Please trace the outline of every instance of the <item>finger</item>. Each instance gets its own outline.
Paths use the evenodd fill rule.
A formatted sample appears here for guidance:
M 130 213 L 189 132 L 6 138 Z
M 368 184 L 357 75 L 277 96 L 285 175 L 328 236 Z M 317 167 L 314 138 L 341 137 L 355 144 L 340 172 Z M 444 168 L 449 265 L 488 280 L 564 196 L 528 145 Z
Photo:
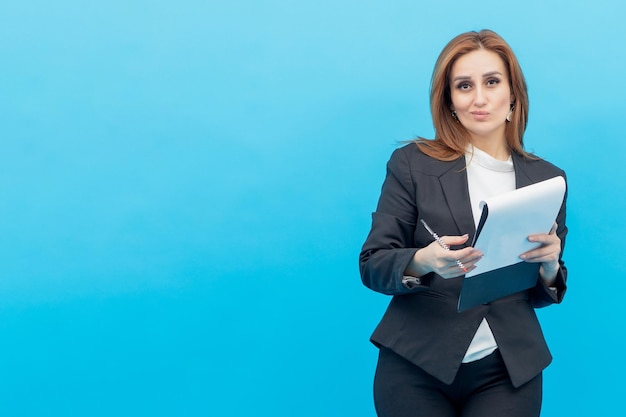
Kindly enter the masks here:
M 459 259 L 460 262 L 465 266 L 468 271 L 476 265 L 482 258 L 482 256 L 477 256 L 479 257 L 463 258 Z
M 481 259 L 483 255 L 478 250 L 473 250 L 468 256 L 462 257 L 449 258 L 449 263 L 446 269 L 448 270 L 450 274 L 457 276 L 467 273 L 476 268 L 476 263 Z M 459 273 L 459 270 L 463 272 Z
M 441 237 L 441 239 L 445 244 L 449 246 L 454 245 L 460 245 L 466 242 L 469 238 L 468 234 L 465 234 L 461 236 L 445 236 Z
M 555 252 L 559 250 L 557 245 L 543 245 L 533 249 L 532 249 L 522 254 L 524 256 L 529 257 L 533 257 L 544 256 Z
M 439 275 L 446 279 L 459 277 L 465 274 L 471 270 L 466 267 L 465 266 L 465 270 L 455 263 L 455 264 L 450 265 L 443 269 L 439 272 Z
M 520 257 L 523 260 L 529 262 L 549 262 L 559 258 L 560 251 L 560 247 L 552 247 L 546 246 L 540 248 L 523 253 Z
M 439 258 L 448 265 L 455 265 L 457 260 L 463 264 L 476 262 L 483 257 L 482 253 L 474 248 L 469 247 L 464 249 L 450 251 L 450 250 L 441 252 Z
M 463 262 L 475 261 L 483 257 L 483 253 L 480 251 L 472 247 L 468 247 L 458 250 L 450 251 L 453 256 L 457 259 L 461 260 Z
M 536 242 L 540 243 L 544 245 L 555 244 L 560 244 L 560 239 L 555 233 L 552 233 L 548 234 L 542 234 L 530 235 L 527 239 L 531 242 Z
M 525 261 L 525 262 L 536 263 L 547 261 L 543 255 L 535 254 L 526 254 L 519 257 Z

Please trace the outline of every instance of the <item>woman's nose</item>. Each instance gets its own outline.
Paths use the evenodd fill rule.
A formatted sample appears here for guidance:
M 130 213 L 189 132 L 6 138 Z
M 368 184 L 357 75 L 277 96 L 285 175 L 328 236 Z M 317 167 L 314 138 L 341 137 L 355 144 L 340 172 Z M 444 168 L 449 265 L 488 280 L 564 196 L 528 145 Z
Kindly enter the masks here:
M 480 106 L 485 104 L 486 102 L 486 98 L 483 89 L 479 87 L 475 89 L 475 97 L 474 99 L 475 105 Z

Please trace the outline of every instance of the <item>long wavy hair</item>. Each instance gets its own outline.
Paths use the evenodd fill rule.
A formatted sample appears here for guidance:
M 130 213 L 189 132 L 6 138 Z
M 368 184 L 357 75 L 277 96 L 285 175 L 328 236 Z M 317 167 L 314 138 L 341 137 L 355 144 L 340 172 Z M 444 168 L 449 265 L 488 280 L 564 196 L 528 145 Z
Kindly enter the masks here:
M 481 49 L 497 53 L 503 61 L 508 71 L 511 92 L 514 98 L 514 110 L 511 116 L 511 121 L 506 123 L 505 132 L 506 141 L 511 151 L 532 158 L 533 156 L 524 150 L 523 137 L 527 124 L 529 103 L 526 82 L 517 58 L 508 44 L 497 34 L 490 30 L 482 30 L 480 32 L 470 31 L 459 35 L 452 39 L 444 48 L 437 59 L 432 76 L 430 92 L 430 105 L 435 133 L 435 138 L 431 140 L 419 137 L 416 141 L 420 149 L 429 156 L 441 160 L 453 160 L 464 154 L 470 139 L 469 132 L 453 118 L 451 111 L 452 104 L 450 86 L 450 77 L 451 69 L 458 58 L 470 52 Z

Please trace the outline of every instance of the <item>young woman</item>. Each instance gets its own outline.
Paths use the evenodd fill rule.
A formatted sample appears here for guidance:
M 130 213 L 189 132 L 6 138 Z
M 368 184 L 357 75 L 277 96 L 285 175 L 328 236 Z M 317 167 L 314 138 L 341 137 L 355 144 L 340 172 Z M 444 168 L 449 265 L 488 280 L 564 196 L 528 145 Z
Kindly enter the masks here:
M 526 417 L 539 416 L 542 396 L 542 371 L 552 359 L 533 309 L 561 302 L 565 293 L 567 272 L 562 257 L 567 229 L 565 223 L 565 198 L 552 231 L 529 236 L 529 240 L 541 243 L 538 248 L 519 255 L 524 261 L 540 264 L 535 287 L 463 312 L 456 312 L 463 275 L 481 261 L 482 254 L 470 246 L 480 214 L 478 203 L 486 198 L 564 174 L 561 169 L 523 150 L 523 137 L 528 117 L 528 99 L 525 79 L 515 55 L 505 41 L 493 31 L 462 33 L 450 41 L 440 54 L 434 69 L 431 88 L 431 109 L 435 132 L 434 140 L 419 139 L 393 152 L 387 166 L 387 174 L 369 234 L 360 254 L 360 269 L 363 283 L 372 290 L 393 296 L 389 306 L 370 340 L 381 349 L 374 384 L 374 397 L 378 416 L 401 417 L 473 416 Z M 424 218 L 452 250 L 445 251 L 417 221 Z

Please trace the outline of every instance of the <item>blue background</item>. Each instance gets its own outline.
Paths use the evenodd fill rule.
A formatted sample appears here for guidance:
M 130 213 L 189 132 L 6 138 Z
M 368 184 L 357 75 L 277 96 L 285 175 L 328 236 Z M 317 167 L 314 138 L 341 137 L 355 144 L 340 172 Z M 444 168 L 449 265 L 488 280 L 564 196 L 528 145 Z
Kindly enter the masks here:
M 500 33 L 515 50 L 527 77 L 532 102 L 526 147 L 567 170 L 570 190 L 566 261 L 570 269 L 570 288 L 564 303 L 539 312 L 555 360 L 545 373 L 544 415 L 614 415 L 620 408 L 625 335 L 623 305 L 626 270 L 622 240 L 625 232 L 624 131 L 625 4 L 619 1 L 579 2 L 534 0 L 518 2 L 311 0 L 296 1 L 57 1 L 4 1 L 0 6 L 0 414 L 10 416 L 374 416 L 371 389 L 377 351 L 367 340 L 387 305 L 388 297 L 367 290 L 360 282 L 356 260 L 377 201 L 387 159 L 400 141 L 432 134 L 427 91 L 435 59 L 446 42 L 460 32 L 490 28 Z

